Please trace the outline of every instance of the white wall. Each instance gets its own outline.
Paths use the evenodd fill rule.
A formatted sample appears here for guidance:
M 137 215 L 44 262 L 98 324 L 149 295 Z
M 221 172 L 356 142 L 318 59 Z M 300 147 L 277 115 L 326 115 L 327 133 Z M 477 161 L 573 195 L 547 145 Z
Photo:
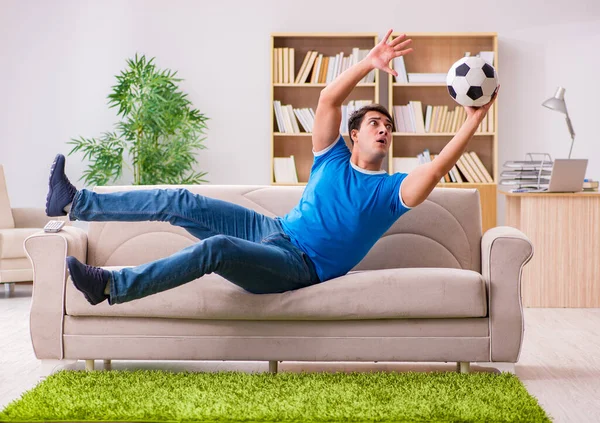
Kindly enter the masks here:
M 596 78 L 600 65 L 600 3 L 596 0 L 574 0 L 567 3 L 549 0 L 489 2 L 477 1 L 370 2 L 353 0 L 319 1 L 183 1 L 127 0 L 93 1 L 65 0 L 56 1 L 6 0 L 0 2 L 0 161 L 4 166 L 12 205 L 18 207 L 44 207 L 49 167 L 56 153 L 70 151 L 67 141 L 74 136 L 92 137 L 111 129 L 117 118 L 114 110 L 107 107 L 107 98 L 115 77 L 125 66 L 125 60 L 137 52 L 156 57 L 158 67 L 176 69 L 185 80 L 181 85 L 198 109 L 210 117 L 207 149 L 199 152 L 199 170 L 206 170 L 211 184 L 269 184 L 270 130 L 270 33 L 275 32 L 377 32 L 382 36 L 388 28 L 405 32 L 472 31 L 496 31 L 499 36 L 499 74 L 502 87 L 499 99 L 499 161 L 522 158 L 526 152 L 549 152 L 554 157 L 567 157 L 570 140 L 563 117 L 540 106 L 541 102 L 552 95 L 559 84 L 567 88 L 566 99 L 577 136 L 572 157 L 589 157 L 588 176 L 600 180 L 600 146 L 598 132 L 600 88 Z M 67 174 L 76 182 L 86 167 L 78 155 L 67 158 Z M 498 222 L 504 221 L 501 202 Z M 120 182 L 130 183 L 130 173 Z

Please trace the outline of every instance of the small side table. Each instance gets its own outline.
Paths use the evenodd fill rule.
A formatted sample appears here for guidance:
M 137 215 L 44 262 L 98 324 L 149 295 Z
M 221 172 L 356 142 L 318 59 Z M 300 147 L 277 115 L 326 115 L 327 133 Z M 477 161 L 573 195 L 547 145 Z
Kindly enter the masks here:
M 564 193 L 514 193 L 498 191 L 506 197 L 506 225 L 517 228 L 527 235 L 533 243 L 534 253 L 532 260 L 523 268 L 522 289 L 523 307 L 600 307 L 600 194 L 596 192 Z

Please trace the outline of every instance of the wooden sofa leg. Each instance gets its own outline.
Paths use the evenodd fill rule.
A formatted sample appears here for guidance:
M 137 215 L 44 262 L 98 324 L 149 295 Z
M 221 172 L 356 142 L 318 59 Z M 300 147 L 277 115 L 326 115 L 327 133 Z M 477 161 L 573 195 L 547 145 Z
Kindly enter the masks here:
M 112 370 L 112 365 L 111 360 L 103 360 L 104 370 L 108 370 L 106 371 Z
M 95 364 L 94 360 L 85 360 L 85 370 L 88 371 L 93 371 L 94 369 Z
M 466 374 L 470 373 L 470 362 L 457 362 L 457 372 Z
M 278 372 L 278 361 L 269 361 L 269 372 L 275 374 Z

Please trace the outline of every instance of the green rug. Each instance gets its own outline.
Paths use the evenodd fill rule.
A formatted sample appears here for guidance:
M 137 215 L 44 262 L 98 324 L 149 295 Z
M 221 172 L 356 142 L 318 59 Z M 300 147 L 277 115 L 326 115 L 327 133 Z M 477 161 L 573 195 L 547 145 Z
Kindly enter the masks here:
M 495 422 L 506 421 L 549 422 L 549 417 L 513 374 L 435 372 L 429 373 L 412 372 L 400 373 L 389 372 L 317 373 L 252 373 L 235 372 L 201 373 L 137 370 L 133 371 L 62 371 L 52 375 L 0 412 L 0 421 L 93 421 L 256 422 L 387 422 L 426 421 Z

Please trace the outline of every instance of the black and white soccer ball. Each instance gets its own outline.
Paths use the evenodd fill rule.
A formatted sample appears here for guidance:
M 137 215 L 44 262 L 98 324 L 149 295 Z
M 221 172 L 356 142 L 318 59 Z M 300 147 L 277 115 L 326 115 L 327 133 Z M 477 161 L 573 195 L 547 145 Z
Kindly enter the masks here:
M 448 90 L 452 98 L 459 104 L 464 106 L 479 107 L 488 103 L 498 87 L 498 76 L 496 71 L 493 66 L 480 57 L 463 57 L 452 65 L 447 75 L 447 84 Z

